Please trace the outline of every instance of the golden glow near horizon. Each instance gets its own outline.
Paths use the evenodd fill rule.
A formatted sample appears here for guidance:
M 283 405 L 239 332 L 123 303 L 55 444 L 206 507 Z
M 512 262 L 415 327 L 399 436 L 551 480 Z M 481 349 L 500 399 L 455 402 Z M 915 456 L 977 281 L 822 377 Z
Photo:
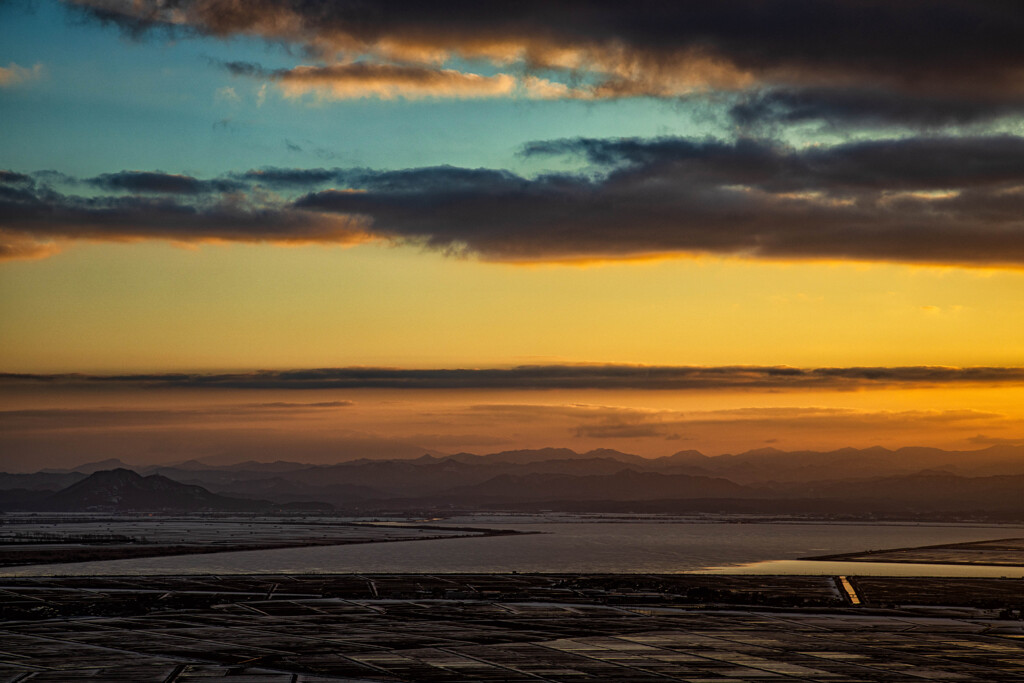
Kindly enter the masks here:
M 459 368 L 599 362 L 669 365 L 905 366 L 910 365 L 1018 366 L 1024 354 L 1024 274 L 1012 271 L 695 259 L 597 265 L 520 267 L 454 259 L 413 249 L 365 246 L 349 249 L 206 246 L 193 250 L 149 245 L 83 245 L 42 262 L 6 263 L 0 274 L 5 292 L 0 339 L 7 373 L 222 371 L 353 366 Z M 866 388 L 854 391 L 760 390 L 264 390 L 91 388 L 79 391 L 42 386 L 0 392 L 0 413 L 9 449 L 72 464 L 108 453 L 130 460 L 170 461 L 187 455 L 327 462 L 364 453 L 378 456 L 556 446 L 582 451 L 606 447 L 654 457 L 692 448 L 711 454 L 768 446 L 784 449 L 927 445 L 968 450 L 1024 441 L 1024 388 L 1004 384 Z
M 1024 375 L 1024 141 L 1020 92 L 1012 88 L 1024 68 L 1016 13 L 996 3 L 954 3 L 924 24 L 916 3 L 816 2 L 814 12 L 795 11 L 793 3 L 595 3 L 582 14 L 577 4 L 537 3 L 525 8 L 432 5 L 427 13 L 379 13 L 371 3 L 87 2 L 41 1 L 0 4 L 0 106 L 5 117 L 0 170 L 0 448 L 29 462 L 115 452 L 153 461 L 228 453 L 330 460 L 345 452 L 483 451 L 536 446 L 611 447 L 655 456 L 691 447 L 711 453 L 757 448 L 929 445 L 965 448 L 1024 442 L 1024 395 L 1012 382 Z M 487 391 L 449 383 L 417 391 L 175 388 L 113 382 L 22 381 L 8 373 L 144 374 L 334 368 L 479 369 L 582 364 L 704 367 L 706 375 L 678 390 L 542 390 L 550 375 Z M 810 373 L 796 386 L 765 370 L 744 385 L 736 366 L 903 369 L 895 382 Z M 906 367 L 995 368 L 944 379 Z M 908 48 L 905 26 L 922 27 Z
M 349 248 L 207 245 L 189 250 L 158 244 L 79 245 L 44 261 L 6 263 L 0 273 L 5 372 L 81 372 L 330 367 L 363 365 L 397 367 L 482 367 L 542 363 L 600 362 L 669 365 L 893 366 L 902 365 L 1013 366 L 1024 357 L 1024 273 L 1011 270 L 982 270 L 890 265 L 780 263 L 722 259 L 687 259 L 578 266 L 550 265 L 527 268 L 451 258 L 409 247 L 364 246 Z
M 711 455 L 767 447 L 785 450 L 920 446 L 975 450 L 1001 444 L 1024 442 L 1024 388 L 987 388 L 981 387 L 820 392 L 481 390 L 328 390 L 124 389 L 110 386 L 58 392 L 44 385 L 1 395 L 0 422 L 10 469 L 38 469 L 39 457 L 64 467 L 115 456 L 133 464 L 211 458 L 217 461 L 272 460 L 324 463 L 359 457 L 416 457 L 424 453 L 489 452 L 522 448 L 563 447 L 582 452 L 597 448 L 610 448 L 651 457 L 692 449 Z

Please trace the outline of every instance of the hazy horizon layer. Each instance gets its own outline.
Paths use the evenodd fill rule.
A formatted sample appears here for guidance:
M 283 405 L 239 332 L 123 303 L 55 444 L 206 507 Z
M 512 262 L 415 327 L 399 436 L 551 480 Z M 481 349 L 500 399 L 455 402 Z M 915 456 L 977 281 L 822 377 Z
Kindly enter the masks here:
M 17 383 L 0 381 L 0 445 L 5 454 L 0 470 L 33 471 L 48 467 L 62 468 L 113 458 L 141 466 L 199 459 L 221 464 L 251 460 L 271 462 L 279 460 L 323 464 L 361 458 L 405 458 L 458 452 L 489 453 L 527 448 L 569 448 L 579 453 L 604 447 L 654 458 L 693 449 L 711 456 L 770 447 L 785 450 L 930 446 L 956 450 L 977 450 L 994 445 L 1023 443 L 1016 438 L 1024 413 L 1024 389 L 1012 387 L 948 386 L 923 388 L 883 387 L 849 391 L 802 389 L 743 390 L 395 389 L 250 389 L 130 386 L 69 386 L 60 381 Z

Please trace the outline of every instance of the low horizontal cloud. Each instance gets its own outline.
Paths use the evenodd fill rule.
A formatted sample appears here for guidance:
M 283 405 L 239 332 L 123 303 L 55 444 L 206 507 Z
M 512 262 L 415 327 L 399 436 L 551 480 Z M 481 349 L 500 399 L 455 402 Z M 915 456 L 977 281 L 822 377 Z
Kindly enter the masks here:
M 4 170 L 0 170 L 0 183 L 11 186 L 32 186 L 35 181 L 30 175 Z
M 723 423 L 771 426 L 778 421 L 799 421 L 812 425 L 844 424 L 848 427 L 852 424 L 870 424 L 876 427 L 889 425 L 901 428 L 908 423 L 942 425 L 998 420 L 1006 418 L 1003 414 L 976 410 L 918 410 L 896 411 L 868 411 L 840 408 L 800 407 L 784 407 L 780 408 L 747 408 L 697 412 L 688 414 L 684 421 L 691 424 L 718 424 Z
M 331 169 L 318 168 L 312 169 L 298 169 L 268 167 L 260 169 L 253 169 L 236 175 L 236 177 L 273 188 L 291 189 L 296 188 L 308 188 L 333 182 L 344 177 L 344 170 L 339 168 Z
M 242 192 L 226 191 L 236 186 L 230 179 L 206 181 L 160 173 L 121 172 L 92 178 L 88 183 L 113 190 L 125 190 L 126 194 L 91 196 L 65 194 L 26 175 L 9 172 L 0 178 L 0 257 L 38 257 L 52 252 L 54 240 L 75 239 L 110 241 L 129 241 L 143 239 L 161 239 L 182 242 L 234 241 L 291 244 L 313 243 L 352 244 L 368 239 L 357 219 L 301 210 L 274 196 L 256 191 Z
M 6 433 L 85 429 L 105 429 L 115 426 L 121 428 L 141 428 L 170 424 L 181 424 L 194 425 L 240 421 L 255 421 L 260 422 L 281 418 L 290 420 L 306 415 L 315 415 L 327 410 L 355 405 L 350 400 L 308 403 L 275 402 L 226 405 L 209 405 L 202 408 L 137 408 L 115 407 L 0 410 L 0 425 Z
M 978 434 L 966 440 L 971 444 L 985 447 L 998 446 L 1020 446 L 1024 445 L 1024 437 L 1016 438 L 995 437 L 981 434 Z
M 731 120 L 742 129 L 751 130 L 769 129 L 774 126 L 823 121 L 838 128 L 882 128 L 899 125 L 936 129 L 989 123 L 1002 118 L 1017 116 L 1024 112 L 1024 92 L 996 93 L 973 96 L 950 94 L 913 94 L 876 87 L 819 87 L 775 88 L 746 92 L 728 109 Z
M 1001 184 L 1016 186 L 1024 182 L 1024 138 L 1010 135 L 968 137 L 935 136 L 872 140 L 797 149 L 766 140 L 742 139 L 732 142 L 675 137 L 647 139 L 604 139 L 576 138 L 530 143 L 522 150 L 525 156 L 554 156 L 575 155 L 601 167 L 665 171 L 673 170 L 678 181 L 696 182 L 704 178 L 708 185 L 740 184 L 773 192 L 872 190 L 934 190 Z
M 231 62 L 224 64 L 233 74 L 260 78 L 275 81 L 285 97 L 294 98 L 311 94 L 321 99 L 356 99 L 360 98 L 401 99 L 442 98 L 465 99 L 501 97 L 509 96 L 522 88 L 517 78 L 508 74 L 486 76 L 449 69 L 404 65 L 365 63 L 355 63 L 320 66 L 300 66 L 289 69 L 270 70 L 251 63 Z
M 122 385 L 224 389 L 358 389 L 371 388 L 425 390 L 448 389 L 626 389 L 649 390 L 716 390 L 829 391 L 908 386 L 919 387 L 958 385 L 1020 385 L 1024 380 L 1024 367 L 975 367 L 963 368 L 938 366 L 821 368 L 807 369 L 789 367 L 737 366 L 705 367 L 678 366 L 584 365 L 558 365 L 554 366 L 523 366 L 499 369 L 404 369 L 356 367 L 218 374 L 137 374 L 117 375 L 0 373 L 0 386 L 43 383 L 55 386 Z
M 802 440 L 829 435 L 834 443 L 849 439 L 857 441 L 878 439 L 903 434 L 940 433 L 957 438 L 980 429 L 1003 429 L 1016 423 L 1002 414 L 975 410 L 914 410 L 892 411 L 813 406 L 752 407 L 714 410 L 658 410 L 616 406 L 591 405 L 485 404 L 468 407 L 453 416 L 509 429 L 513 425 L 526 423 L 571 434 L 574 439 L 614 440 L 653 443 L 660 441 L 702 441 L 738 438 L 742 441 L 753 442 L 778 438 Z
M 745 430 L 754 429 L 779 432 L 797 429 L 845 432 L 858 427 L 876 432 L 926 427 L 974 429 L 978 423 L 998 422 L 1005 417 L 999 414 L 979 411 L 861 411 L 849 409 L 794 408 L 746 409 L 727 411 L 702 411 L 685 414 L 661 414 L 653 416 L 624 414 L 618 421 L 579 425 L 576 429 L 576 436 L 591 438 L 660 438 L 669 439 L 679 431 L 730 428 Z
M 159 172 L 129 171 L 122 171 L 117 173 L 102 174 L 86 181 L 90 184 L 106 190 L 140 193 L 175 194 L 191 195 L 217 192 L 221 193 L 238 191 L 243 188 L 238 182 L 227 179 L 218 179 L 207 181 L 184 175 Z

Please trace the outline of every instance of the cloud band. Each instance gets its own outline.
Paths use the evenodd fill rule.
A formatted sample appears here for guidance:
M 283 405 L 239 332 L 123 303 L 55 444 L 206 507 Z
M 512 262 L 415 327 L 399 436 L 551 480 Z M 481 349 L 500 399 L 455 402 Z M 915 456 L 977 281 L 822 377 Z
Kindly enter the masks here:
M 383 171 L 368 169 L 259 169 L 208 180 L 157 172 L 125 171 L 97 176 L 86 182 L 109 193 L 96 196 L 67 194 L 33 176 L 11 172 L 0 173 L 0 233 L 12 254 L 26 253 L 55 239 L 221 241 L 352 244 L 372 239 L 412 244 L 504 262 L 550 262 L 696 254 L 796 260 L 806 259 L 1013 267 L 1024 265 L 1024 138 L 1008 135 L 966 137 L 933 136 L 856 142 L 798 149 L 769 141 L 742 138 L 733 142 L 682 138 L 628 139 L 569 139 L 529 143 L 522 153 L 530 157 L 569 156 L 590 166 L 578 172 L 525 177 L 505 170 L 442 166 Z
M 740 366 L 702 367 L 680 366 L 584 365 L 552 365 L 488 369 L 438 369 L 336 368 L 220 374 L 188 374 L 184 373 L 117 375 L 53 374 L 0 374 L 0 386 L 14 386 L 22 384 L 62 386 L 110 385 L 223 389 L 298 389 L 525 390 L 562 389 L 713 391 L 717 390 L 834 391 L 908 386 L 919 387 L 961 385 L 1024 386 L 1024 367 L 978 367 L 964 368 L 937 366 L 901 367 L 797 368 L 790 367 Z

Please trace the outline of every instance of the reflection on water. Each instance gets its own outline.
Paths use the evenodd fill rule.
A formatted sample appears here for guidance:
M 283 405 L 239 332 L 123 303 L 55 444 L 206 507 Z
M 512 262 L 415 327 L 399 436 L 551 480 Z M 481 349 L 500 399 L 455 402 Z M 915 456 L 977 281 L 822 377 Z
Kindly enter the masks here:
M 694 573 L 726 574 L 784 575 L 788 574 L 815 575 L 906 576 L 950 577 L 983 577 L 1024 578 L 1024 567 L 1014 567 L 971 565 L 950 565 L 903 563 L 811 561 L 791 560 L 757 562 L 735 566 L 712 567 L 699 570 Z
M 499 573 L 503 572 L 670 573 L 726 568 L 722 571 L 765 573 L 766 561 L 785 561 L 771 566 L 773 573 L 867 574 L 873 566 L 867 563 L 826 563 L 793 563 L 798 557 L 855 552 L 864 550 L 984 540 L 1024 535 L 1021 526 L 898 525 L 786 523 L 739 524 L 684 521 L 610 521 L 606 518 L 583 518 L 579 524 L 566 518 L 481 516 L 450 519 L 445 524 L 486 526 L 544 533 L 527 535 L 285 549 L 10 568 L 2 575 L 179 574 L 282 573 Z M 982 568 L 950 566 L 927 570 L 955 575 L 982 575 Z M 890 575 L 914 573 L 913 565 L 888 565 Z M 1020 570 L 996 567 L 994 576 L 1019 576 Z

